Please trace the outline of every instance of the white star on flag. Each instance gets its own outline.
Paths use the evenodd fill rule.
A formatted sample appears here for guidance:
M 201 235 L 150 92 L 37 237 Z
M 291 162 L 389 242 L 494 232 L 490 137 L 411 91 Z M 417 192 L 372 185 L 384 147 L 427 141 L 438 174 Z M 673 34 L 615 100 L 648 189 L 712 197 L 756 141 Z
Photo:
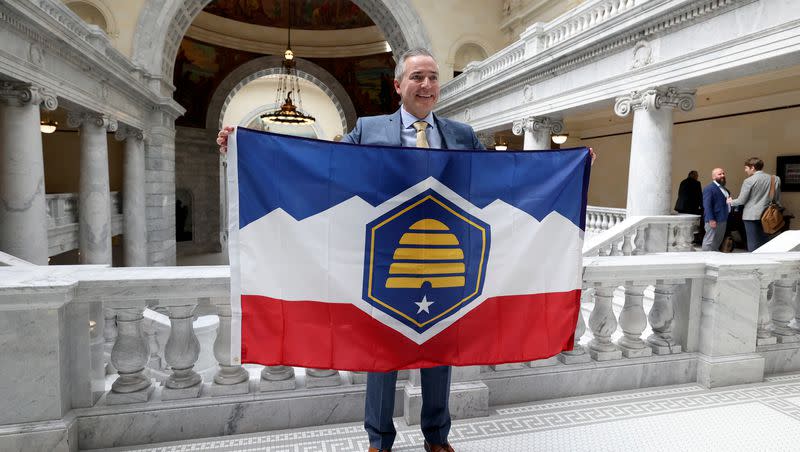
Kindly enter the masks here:
M 429 307 L 429 306 L 433 304 L 435 302 L 429 302 L 426 297 L 426 294 L 420 302 L 415 302 L 416 305 L 418 305 L 419 309 L 417 313 L 418 314 L 424 311 L 425 312 L 430 314 Z

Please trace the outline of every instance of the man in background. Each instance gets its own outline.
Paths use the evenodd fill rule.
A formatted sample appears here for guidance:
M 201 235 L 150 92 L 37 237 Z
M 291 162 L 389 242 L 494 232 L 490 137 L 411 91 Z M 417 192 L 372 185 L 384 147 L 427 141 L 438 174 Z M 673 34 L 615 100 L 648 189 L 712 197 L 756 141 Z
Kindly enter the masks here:
M 748 177 L 744 181 L 738 198 L 729 200 L 731 206 L 744 206 L 742 217 L 747 238 L 748 251 L 754 251 L 770 239 L 764 231 L 761 222 L 761 216 L 771 201 L 780 202 L 780 179 L 774 175 L 775 185 L 775 191 L 773 197 L 769 197 L 772 176 L 763 172 L 764 161 L 757 157 L 752 157 L 745 161 L 744 171 Z
M 675 209 L 678 213 L 691 214 L 702 214 L 703 204 L 702 186 L 698 179 L 699 176 L 697 170 L 693 170 L 688 173 L 688 177 L 679 184 L 678 197 L 676 202 Z
M 712 182 L 705 187 L 702 191 L 703 214 L 705 227 L 705 235 L 702 242 L 702 251 L 718 251 L 724 237 L 730 208 L 727 202 L 729 197 L 729 193 L 725 187 L 726 180 L 724 168 L 715 168 L 712 172 Z

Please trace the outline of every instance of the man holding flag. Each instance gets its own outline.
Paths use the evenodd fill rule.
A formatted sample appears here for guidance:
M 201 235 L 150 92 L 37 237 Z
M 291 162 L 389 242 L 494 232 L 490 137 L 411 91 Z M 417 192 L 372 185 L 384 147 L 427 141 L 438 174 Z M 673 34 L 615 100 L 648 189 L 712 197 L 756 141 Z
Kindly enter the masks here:
M 340 144 L 337 152 L 316 144 L 295 142 L 292 149 L 264 164 L 244 152 L 258 146 L 269 150 L 282 147 L 275 136 L 256 136 L 255 132 L 239 131 L 237 146 L 239 172 L 250 166 L 251 179 L 274 178 L 262 199 L 243 188 L 231 198 L 257 199 L 259 213 L 238 219 L 248 245 L 241 248 L 242 259 L 269 276 L 265 284 L 260 276 L 242 276 L 242 311 L 247 297 L 251 312 L 260 311 L 283 336 L 273 336 L 261 326 L 251 326 L 242 318 L 242 361 L 319 367 L 328 362 L 338 369 L 368 370 L 364 419 L 371 452 L 390 451 L 396 434 L 392 419 L 398 369 L 421 367 L 422 404 L 421 423 L 426 452 L 454 451 L 448 440 L 451 421 L 448 403 L 451 371 L 450 362 L 459 365 L 517 362 L 550 356 L 571 347 L 580 298 L 580 259 L 589 161 L 578 151 L 561 151 L 553 156 L 507 153 L 506 158 L 483 152 L 436 153 L 395 147 L 483 150 L 471 126 L 435 116 L 432 111 L 439 97 L 438 65 L 428 50 L 414 49 L 402 54 L 396 67 L 394 85 L 403 105 L 394 114 L 361 118 L 342 142 L 366 146 L 366 154 Z M 286 243 L 269 241 L 270 236 L 288 237 L 293 227 L 303 231 L 302 237 L 339 237 L 336 243 L 361 243 L 363 253 L 363 295 L 350 292 L 362 273 L 355 271 L 347 285 L 338 280 L 317 291 L 307 283 L 333 277 L 347 280 L 354 266 L 352 249 L 341 253 L 330 247 L 321 274 L 308 275 L 319 263 L 297 263 L 294 270 L 286 266 L 299 258 L 285 253 Z M 284 339 L 312 317 L 320 318 L 318 336 L 333 338 L 330 351 Z M 252 265 L 248 247 L 269 248 L 278 266 Z M 525 260 L 558 254 L 558 261 L 538 271 L 521 265 Z M 226 153 L 231 126 L 224 128 L 216 141 Z M 500 334 L 476 335 L 488 321 L 494 323 Z M 311 301 L 330 298 L 324 309 L 308 310 Z M 246 343 L 274 345 L 277 353 L 251 346 L 245 354 Z M 321 230 L 297 225 L 313 218 L 323 225 Z M 348 235 L 365 224 L 367 233 L 357 241 Z M 334 188 L 328 195 L 302 189 L 325 186 Z M 374 353 L 365 357 L 362 341 L 368 336 Z M 342 327 L 323 324 L 334 317 L 344 322 Z M 299 247 L 318 249 L 332 245 L 313 246 L 300 241 Z M 562 174 L 553 174 L 552 166 L 565 168 Z M 271 216 L 278 209 L 290 217 Z M 343 201 L 359 198 L 357 206 Z M 362 186 L 365 179 L 375 186 Z M 540 185 L 530 189 L 530 180 Z

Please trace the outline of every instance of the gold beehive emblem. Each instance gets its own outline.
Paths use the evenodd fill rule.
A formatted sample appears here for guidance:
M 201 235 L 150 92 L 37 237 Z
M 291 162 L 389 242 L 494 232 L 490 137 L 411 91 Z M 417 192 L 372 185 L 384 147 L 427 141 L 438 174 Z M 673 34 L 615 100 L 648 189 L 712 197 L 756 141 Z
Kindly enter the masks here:
M 465 283 L 465 273 L 464 254 L 457 237 L 453 234 L 445 232 L 451 230 L 443 223 L 434 219 L 423 219 L 410 226 L 408 231 L 403 234 L 393 256 L 393 261 L 389 270 L 389 275 L 404 275 L 402 276 L 390 276 L 386 282 L 386 288 L 421 288 L 425 282 L 429 282 L 432 288 L 444 288 L 463 287 Z M 419 247 L 403 247 L 405 246 L 421 246 Z

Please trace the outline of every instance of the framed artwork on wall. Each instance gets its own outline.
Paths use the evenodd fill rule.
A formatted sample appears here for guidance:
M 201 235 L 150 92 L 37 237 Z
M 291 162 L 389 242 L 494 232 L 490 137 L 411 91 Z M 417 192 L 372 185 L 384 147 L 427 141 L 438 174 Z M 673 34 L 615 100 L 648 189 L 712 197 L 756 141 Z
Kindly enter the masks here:
M 776 175 L 780 178 L 781 182 L 780 187 L 782 192 L 800 192 L 800 155 L 795 155 L 791 156 L 777 156 Z

